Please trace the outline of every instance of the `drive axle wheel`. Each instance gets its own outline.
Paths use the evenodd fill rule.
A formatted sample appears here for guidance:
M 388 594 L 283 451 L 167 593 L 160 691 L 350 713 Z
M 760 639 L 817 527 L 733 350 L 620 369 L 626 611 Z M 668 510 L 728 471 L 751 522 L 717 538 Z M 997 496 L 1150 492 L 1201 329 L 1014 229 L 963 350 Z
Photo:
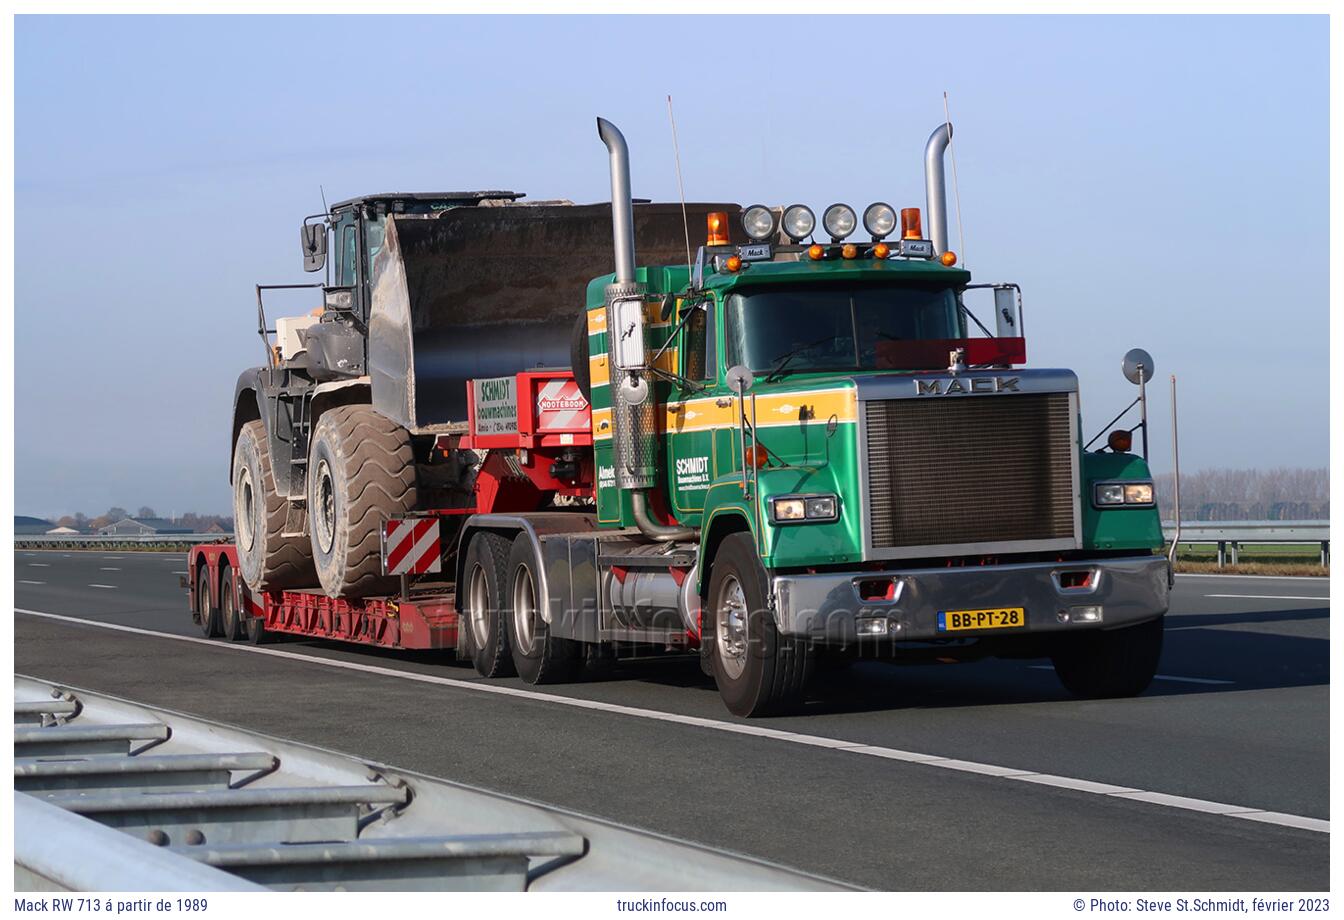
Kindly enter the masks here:
M 472 536 L 465 559 L 460 628 L 463 632 L 463 647 L 480 675 L 488 678 L 512 676 L 515 672 L 509 644 L 505 599 L 506 565 L 510 549 L 510 540 L 498 534 L 484 531 Z
M 221 631 L 226 641 L 240 641 L 244 635 L 244 631 L 237 602 L 236 582 L 232 567 L 225 565 L 222 569 L 219 598 L 219 611 Z
M 712 566 L 702 644 L 706 644 L 713 675 L 726 707 L 737 716 L 781 715 L 800 708 L 812 667 L 812 651 L 805 640 L 780 635 L 768 606 L 766 577 L 750 534 L 739 533 L 728 536 L 719 547 Z
M 196 589 L 196 608 L 193 614 L 193 619 L 197 624 L 205 638 L 210 639 L 219 637 L 221 633 L 218 610 L 212 602 L 210 587 L 209 567 L 202 562 L 198 571 Z
M 330 597 L 357 597 L 396 591 L 399 579 L 383 575 L 380 551 L 381 531 L 387 518 L 415 511 L 418 486 L 409 432 L 365 405 L 335 407 L 322 415 L 313 433 L 308 472 L 308 510 L 312 555 L 322 589 Z
M 276 494 L 264 424 L 258 419 L 245 424 L 239 432 L 233 458 L 234 515 L 239 564 L 244 581 L 254 590 L 275 590 L 294 587 L 310 587 L 315 579 L 309 541 L 301 536 L 283 537 L 287 521 L 287 499 Z
M 1159 618 L 1137 625 L 1108 631 L 1096 630 L 1060 636 L 1051 657 L 1058 677 L 1067 690 L 1076 696 L 1087 698 L 1125 697 L 1139 694 L 1148 687 L 1157 669 L 1163 645 L 1164 618 Z
M 581 648 L 577 642 L 550 636 L 549 628 L 541 616 L 539 586 L 531 538 L 521 533 L 513 542 L 506 569 L 509 587 L 507 613 L 513 662 L 520 677 L 529 684 L 540 684 L 562 682 L 574 679 L 582 662 Z

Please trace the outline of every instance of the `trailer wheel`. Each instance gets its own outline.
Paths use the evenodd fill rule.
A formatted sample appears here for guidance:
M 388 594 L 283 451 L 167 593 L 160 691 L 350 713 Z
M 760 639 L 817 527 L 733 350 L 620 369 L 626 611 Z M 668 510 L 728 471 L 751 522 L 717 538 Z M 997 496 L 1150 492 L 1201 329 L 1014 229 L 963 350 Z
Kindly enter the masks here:
M 511 542 L 501 535 L 483 531 L 473 536 L 467 550 L 464 569 L 462 620 L 459 628 L 465 630 L 465 651 L 479 674 L 488 678 L 512 676 L 515 672 L 509 646 L 505 597 L 506 571 Z
M 409 432 L 365 405 L 335 407 L 322 415 L 313 433 L 308 472 L 308 507 L 312 553 L 321 587 L 329 597 L 357 597 L 396 591 L 398 579 L 382 574 L 380 545 L 382 526 L 389 517 L 414 512 L 417 502 L 416 472 Z
M 235 525 L 239 563 L 244 581 L 254 590 L 275 590 L 293 587 L 309 587 L 315 579 L 309 541 L 301 536 L 284 536 L 287 520 L 287 499 L 276 494 L 264 424 L 258 420 L 247 422 L 241 429 L 234 449 L 233 474 Z
M 244 614 L 241 618 L 243 641 L 253 645 L 268 644 L 276 640 L 276 634 L 268 631 L 263 618 L 252 616 L 250 610 L 244 610 Z
M 766 576 L 757 556 L 753 537 L 747 533 L 734 533 L 723 539 L 712 564 L 705 629 L 701 642 L 706 645 L 714 677 L 724 703 L 733 714 L 743 717 L 784 714 L 800 708 L 813 663 L 812 651 L 807 641 L 780 635 L 768 606 Z
M 1051 656 L 1058 679 L 1075 696 L 1086 698 L 1108 698 L 1133 696 L 1145 691 L 1157 670 L 1163 644 L 1164 618 L 1159 618 L 1138 625 L 1109 631 L 1093 631 L 1061 636 Z
M 510 632 L 509 637 L 513 661 L 518 674 L 528 684 L 539 684 L 563 682 L 574 679 L 582 662 L 582 649 L 578 642 L 551 636 L 547 625 L 541 615 L 540 594 L 540 580 L 537 576 L 531 538 L 521 533 L 513 542 L 507 564 L 507 616 Z
M 219 593 L 219 609 L 221 634 L 229 642 L 242 640 L 244 634 L 238 608 L 235 576 L 231 566 L 223 565 Z
M 196 609 L 193 613 L 193 619 L 197 624 L 205 638 L 210 639 L 219 637 L 222 633 L 219 623 L 219 615 L 217 607 L 212 603 L 208 565 L 202 562 L 198 570 L 197 579 L 196 602 Z

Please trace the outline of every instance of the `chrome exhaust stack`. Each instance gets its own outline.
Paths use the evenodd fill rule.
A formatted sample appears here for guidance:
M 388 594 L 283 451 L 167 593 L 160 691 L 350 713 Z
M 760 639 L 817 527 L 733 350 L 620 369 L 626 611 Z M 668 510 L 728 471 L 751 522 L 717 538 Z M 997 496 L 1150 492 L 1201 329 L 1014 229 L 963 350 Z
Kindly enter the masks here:
M 947 250 L 947 217 L 946 186 L 943 155 L 952 138 L 952 126 L 949 122 L 940 125 L 930 136 L 926 144 L 924 161 L 925 169 L 927 211 L 929 216 L 929 236 L 934 248 L 935 255 L 940 255 Z
M 613 242 L 615 262 L 615 280 L 605 288 L 615 476 L 617 487 L 631 493 L 632 516 L 640 532 L 649 539 L 666 542 L 696 538 L 696 530 L 661 524 L 652 518 L 647 492 L 658 485 L 658 438 L 656 408 L 647 352 L 643 344 L 642 303 L 646 288 L 635 279 L 634 226 L 628 147 L 620 130 L 612 122 L 597 118 L 598 135 L 608 149 L 610 161 Z M 621 347 L 625 335 L 637 337 L 639 355 L 632 360 L 630 351 Z

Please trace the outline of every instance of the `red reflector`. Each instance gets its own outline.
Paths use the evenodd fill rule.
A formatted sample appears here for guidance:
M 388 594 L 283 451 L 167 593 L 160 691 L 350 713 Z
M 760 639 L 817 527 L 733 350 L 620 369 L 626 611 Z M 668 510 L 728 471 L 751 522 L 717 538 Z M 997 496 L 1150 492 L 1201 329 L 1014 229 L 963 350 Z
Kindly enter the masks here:
M 883 579 L 865 579 L 858 582 L 858 592 L 861 600 L 866 601 L 893 600 L 895 595 L 895 582 L 889 578 Z

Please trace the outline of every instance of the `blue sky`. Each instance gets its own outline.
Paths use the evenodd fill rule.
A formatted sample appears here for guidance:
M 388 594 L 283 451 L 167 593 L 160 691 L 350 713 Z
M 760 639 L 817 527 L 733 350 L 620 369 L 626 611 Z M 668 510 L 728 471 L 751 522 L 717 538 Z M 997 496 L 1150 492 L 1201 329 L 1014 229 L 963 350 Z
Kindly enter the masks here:
M 771 203 L 924 205 L 920 154 L 950 92 L 967 264 L 980 281 L 1018 281 L 1025 292 L 1030 364 L 1077 370 L 1088 437 L 1134 395 L 1118 371 L 1121 354 L 1139 344 L 1155 355 L 1154 468 L 1169 468 L 1167 374 L 1180 375 L 1183 467 L 1325 466 L 1328 461 L 1328 34 L 1326 17 L 1182 17 L 166 17 L 18 16 L 16 26 L 15 511 L 42 514 L 150 504 L 160 511 L 227 511 L 230 401 L 237 372 L 263 357 L 255 329 L 254 283 L 303 281 L 295 227 L 321 202 L 386 189 L 515 188 L 535 198 L 606 199 L 608 170 L 592 117 L 612 118 L 630 139 L 637 197 L 677 197 L 664 96 L 674 95 L 689 198 Z

